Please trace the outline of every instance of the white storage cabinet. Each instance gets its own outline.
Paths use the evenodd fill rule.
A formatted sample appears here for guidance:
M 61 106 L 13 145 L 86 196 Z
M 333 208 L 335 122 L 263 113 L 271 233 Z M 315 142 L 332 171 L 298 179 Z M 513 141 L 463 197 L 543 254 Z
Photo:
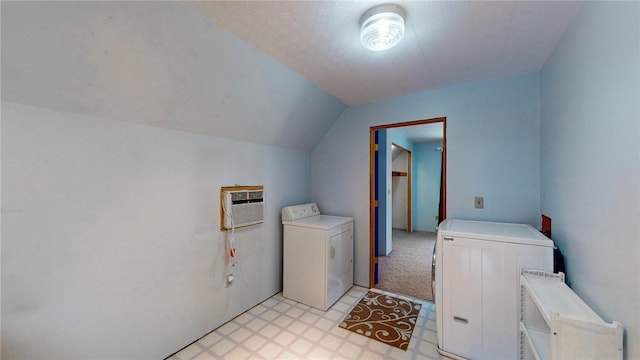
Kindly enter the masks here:
M 623 326 L 618 322 L 606 323 L 573 292 L 564 282 L 564 273 L 555 274 L 543 271 L 522 269 L 521 282 L 521 290 L 520 359 L 526 360 L 531 359 L 541 360 L 548 359 L 623 359 Z

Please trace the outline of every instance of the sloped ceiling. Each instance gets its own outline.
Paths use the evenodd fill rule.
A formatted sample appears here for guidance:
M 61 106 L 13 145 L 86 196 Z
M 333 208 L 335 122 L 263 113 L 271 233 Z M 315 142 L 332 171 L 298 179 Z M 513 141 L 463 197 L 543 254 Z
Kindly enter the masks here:
M 1 2 L 1 20 L 2 100 L 198 133 L 263 144 L 311 151 L 346 107 L 342 102 L 306 79 L 220 28 L 181 2 Z
M 364 49 L 359 42 L 359 18 L 365 10 L 379 2 L 365 1 L 320 1 L 94 2 L 1 2 L 1 71 L 3 100 L 204 134 L 311 151 L 347 106 L 438 88 L 533 71 L 541 68 L 580 6 L 581 2 L 477 1 L 398 1 L 406 10 L 407 32 L 403 41 L 388 52 L 375 53 Z

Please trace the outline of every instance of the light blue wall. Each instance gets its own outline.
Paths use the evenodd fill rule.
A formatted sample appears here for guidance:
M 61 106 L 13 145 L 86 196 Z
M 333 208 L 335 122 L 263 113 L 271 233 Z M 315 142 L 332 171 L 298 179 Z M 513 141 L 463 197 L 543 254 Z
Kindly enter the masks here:
M 406 150 L 413 151 L 414 147 L 414 143 L 400 132 L 397 128 L 388 128 L 389 137 L 389 141 L 388 145 L 390 150 L 391 144 L 395 144 L 400 146 L 406 149 Z
M 340 117 L 312 152 L 312 196 L 324 212 L 355 217 L 355 283 L 368 286 L 369 278 L 369 131 L 370 126 L 447 116 L 447 160 L 448 218 L 460 218 L 523 222 L 538 226 L 540 193 L 539 180 L 539 71 L 528 74 L 431 91 L 348 108 Z M 474 195 L 484 195 L 486 207 L 482 210 L 473 209 Z
M 541 211 L 553 219 L 553 239 L 565 254 L 569 279 L 574 290 L 606 321 L 619 320 L 626 328 L 626 359 L 640 359 L 640 202 L 640 2 L 586 2 L 566 32 L 542 71 L 541 82 Z
M 414 216 L 414 230 L 434 232 L 438 223 L 435 218 L 438 214 L 441 175 L 442 153 L 436 149 L 442 146 L 442 141 L 434 141 L 436 142 L 417 143 L 414 149 L 415 181 L 413 184 L 414 194 L 414 201 L 416 210 Z
M 97 358 L 104 359 L 162 359 L 282 289 L 282 227 L 279 216 L 281 207 L 310 201 L 310 151 L 346 106 L 326 91 L 214 24 L 183 2 L 2 2 L 2 165 L 2 310 L 2 358 L 39 359 Z M 235 285 L 225 288 L 224 235 L 219 229 L 219 187 L 233 184 L 265 185 L 265 224 L 235 232 L 240 261 Z
M 282 290 L 282 227 L 279 213 L 283 206 L 310 201 L 310 153 L 301 151 L 255 144 L 10 103 L 2 101 L 2 359 L 65 359 L 69 358 L 138 359 L 164 358 L 274 294 Z M 265 185 L 265 220 L 263 224 L 235 230 L 239 261 L 234 271 L 235 283 L 228 288 L 225 283 L 225 233 L 220 230 L 220 187 L 234 184 Z

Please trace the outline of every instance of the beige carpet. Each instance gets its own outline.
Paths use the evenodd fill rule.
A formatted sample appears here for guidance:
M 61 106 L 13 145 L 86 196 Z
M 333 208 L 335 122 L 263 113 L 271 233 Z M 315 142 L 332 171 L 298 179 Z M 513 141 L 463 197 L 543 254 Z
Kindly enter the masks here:
M 421 308 L 421 304 L 387 295 L 369 291 L 354 307 L 344 320 L 340 323 L 339 327 L 401 349 L 406 351 Z
M 435 245 L 436 233 L 417 231 L 410 233 L 402 230 L 392 229 L 392 252 L 387 256 L 378 257 L 379 265 L 379 282 L 374 287 L 387 291 L 433 301 L 431 290 L 431 266 L 433 249 Z

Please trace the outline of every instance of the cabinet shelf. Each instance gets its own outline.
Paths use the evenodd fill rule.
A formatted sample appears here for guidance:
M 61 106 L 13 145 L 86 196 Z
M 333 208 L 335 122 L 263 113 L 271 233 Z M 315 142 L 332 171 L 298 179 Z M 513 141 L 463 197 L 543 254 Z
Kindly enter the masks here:
M 542 271 L 528 270 L 523 269 L 521 276 L 521 344 L 520 359 L 537 359 L 535 360 L 574 358 L 587 359 L 622 359 L 623 355 L 622 337 L 623 329 L 621 324 L 615 321 L 610 324 L 606 323 L 564 283 L 564 274 L 555 274 Z
M 601 318 L 590 308 L 564 283 L 562 278 L 556 277 L 539 276 L 534 273 L 525 273 L 522 276 L 522 285 L 528 290 L 541 313 L 547 323 L 551 323 L 551 312 L 557 312 L 565 316 L 580 318 L 584 320 L 596 322 L 603 322 Z
M 531 329 L 527 329 L 523 322 L 521 324 L 521 331 L 523 334 L 528 346 L 533 351 L 531 351 L 535 360 L 544 360 L 551 359 L 550 336 L 548 332 Z

